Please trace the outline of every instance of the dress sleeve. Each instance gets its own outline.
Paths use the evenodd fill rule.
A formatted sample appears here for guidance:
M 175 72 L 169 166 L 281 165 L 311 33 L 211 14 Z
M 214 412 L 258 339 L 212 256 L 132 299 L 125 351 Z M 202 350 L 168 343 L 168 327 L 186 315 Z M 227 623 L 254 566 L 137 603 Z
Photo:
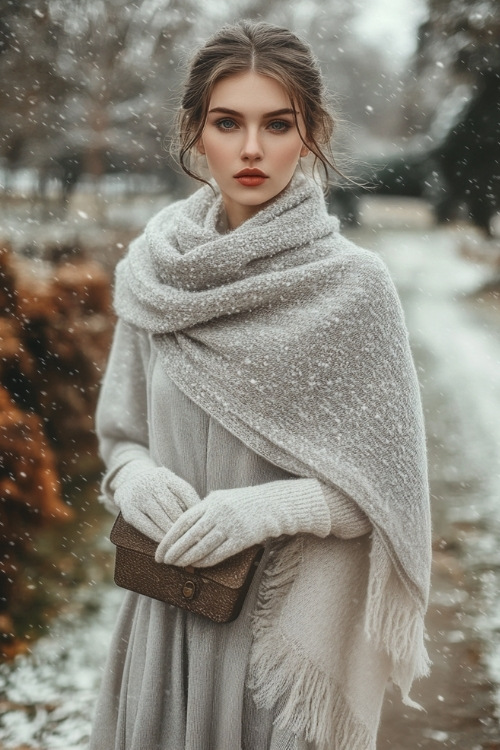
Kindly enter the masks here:
M 322 537 L 333 535 L 342 539 L 349 539 L 365 535 L 373 529 L 371 523 L 366 515 L 353 500 L 337 488 L 329 486 L 316 478 L 295 477 L 291 479 L 283 479 L 256 485 L 223 490 L 212 491 L 207 497 L 207 502 L 218 504 L 223 527 L 228 523 L 228 509 L 233 504 L 249 523 L 248 531 L 250 536 L 247 540 L 249 546 L 266 538 L 299 533 L 310 533 Z M 241 541 L 245 524 L 238 524 L 238 535 Z
M 150 343 L 146 333 L 118 319 L 111 350 L 99 397 L 96 415 L 96 431 L 99 443 L 100 454 L 105 464 L 105 473 L 102 481 L 100 499 L 111 511 L 116 512 L 116 507 L 113 501 L 115 479 L 122 468 L 134 461 L 141 461 L 144 467 L 156 468 L 156 464 L 150 456 L 148 432 L 148 394 L 147 371 L 150 354 Z

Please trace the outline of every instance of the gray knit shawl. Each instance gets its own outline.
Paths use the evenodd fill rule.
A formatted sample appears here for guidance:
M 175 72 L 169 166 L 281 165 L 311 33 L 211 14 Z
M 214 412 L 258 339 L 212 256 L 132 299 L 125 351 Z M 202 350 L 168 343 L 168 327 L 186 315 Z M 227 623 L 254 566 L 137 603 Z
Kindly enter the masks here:
M 430 526 L 425 438 L 419 389 L 401 306 L 386 266 L 375 253 L 359 248 L 340 235 L 337 219 L 328 215 L 322 191 L 313 180 L 297 173 L 289 186 L 276 200 L 228 234 L 218 231 L 223 203 L 218 192 L 206 185 L 186 199 L 168 206 L 154 217 L 117 267 L 115 304 L 119 317 L 154 334 L 167 372 L 180 389 L 258 454 L 292 473 L 334 485 L 356 501 L 374 526 L 365 628 L 377 647 L 386 649 L 394 660 L 393 676 L 406 694 L 413 678 L 427 671 L 422 622 L 427 603 L 430 571 Z M 397 571 L 400 589 L 389 583 L 390 570 Z

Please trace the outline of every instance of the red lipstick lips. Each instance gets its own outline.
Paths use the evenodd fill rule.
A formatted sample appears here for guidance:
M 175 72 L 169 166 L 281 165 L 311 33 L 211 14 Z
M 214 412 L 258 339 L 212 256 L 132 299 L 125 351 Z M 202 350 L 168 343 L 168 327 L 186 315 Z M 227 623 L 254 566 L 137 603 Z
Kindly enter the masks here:
M 267 179 L 267 175 L 258 169 L 252 168 L 245 168 L 233 176 L 241 185 L 248 187 L 255 187 L 260 185 Z

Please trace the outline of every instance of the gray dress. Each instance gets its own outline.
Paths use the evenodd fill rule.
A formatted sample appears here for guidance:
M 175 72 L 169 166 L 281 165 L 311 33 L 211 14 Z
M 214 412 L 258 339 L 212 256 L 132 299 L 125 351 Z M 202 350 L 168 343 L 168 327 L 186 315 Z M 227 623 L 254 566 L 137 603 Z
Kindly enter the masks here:
M 313 745 L 273 726 L 273 712 L 256 708 L 250 693 L 245 687 L 249 654 L 252 638 L 251 617 L 267 555 L 267 550 L 260 564 L 240 615 L 236 621 L 222 625 L 138 594 L 126 592 L 113 636 L 94 720 L 90 750 L 312 750 Z M 105 458 L 120 441 L 144 446 L 147 440 L 153 458 L 190 482 L 202 498 L 212 490 L 254 485 L 292 476 L 258 456 L 184 395 L 164 373 L 146 335 L 119 323 L 114 345 L 100 399 L 98 425 Z

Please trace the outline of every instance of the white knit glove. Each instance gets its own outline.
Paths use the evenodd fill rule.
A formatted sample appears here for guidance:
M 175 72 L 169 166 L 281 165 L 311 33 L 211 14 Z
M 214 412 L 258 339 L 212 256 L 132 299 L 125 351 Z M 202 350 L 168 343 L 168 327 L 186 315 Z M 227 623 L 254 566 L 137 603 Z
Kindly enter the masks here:
M 114 501 L 121 511 L 125 520 L 147 536 L 158 542 L 187 509 L 201 500 L 190 484 L 164 467 L 155 467 L 148 461 L 135 460 L 128 463 L 121 469 L 113 481 Z
M 158 547 L 155 557 L 156 561 L 181 566 L 194 565 L 198 567 L 212 566 L 231 556 L 268 538 L 305 532 L 324 537 L 331 532 L 331 519 L 329 509 L 317 479 L 300 479 L 282 480 L 250 487 L 213 491 L 200 503 L 185 512 L 165 535 Z

